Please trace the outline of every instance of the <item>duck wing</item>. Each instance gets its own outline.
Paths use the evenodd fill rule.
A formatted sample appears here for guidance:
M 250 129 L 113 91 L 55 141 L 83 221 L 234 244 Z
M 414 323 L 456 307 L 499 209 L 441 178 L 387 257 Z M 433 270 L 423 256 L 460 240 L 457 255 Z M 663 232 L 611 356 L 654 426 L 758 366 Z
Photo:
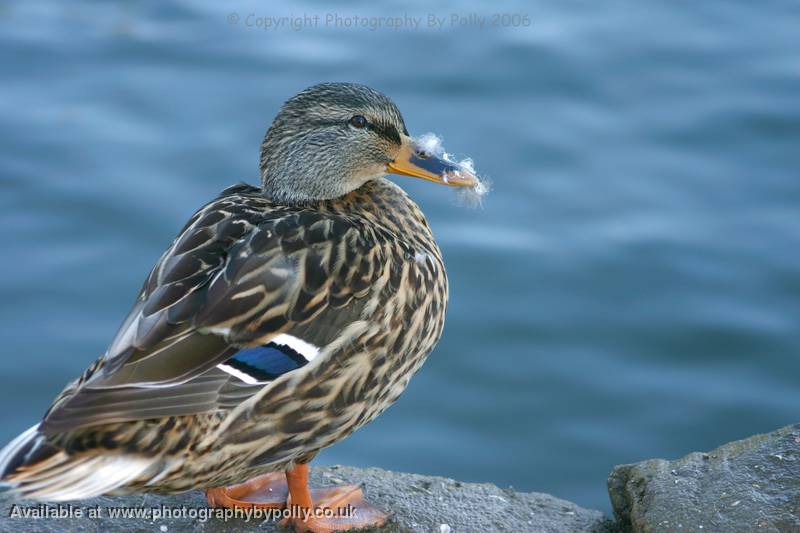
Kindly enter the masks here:
M 382 271 L 384 249 L 378 245 L 379 235 L 356 219 L 329 210 L 272 205 L 255 186 L 241 185 L 229 188 L 193 216 L 150 273 L 134 305 L 105 354 L 62 392 L 46 414 L 39 430 L 50 435 L 78 428 L 116 422 L 192 414 L 232 408 L 253 395 L 270 381 L 309 362 L 350 323 L 359 318 L 367 292 Z

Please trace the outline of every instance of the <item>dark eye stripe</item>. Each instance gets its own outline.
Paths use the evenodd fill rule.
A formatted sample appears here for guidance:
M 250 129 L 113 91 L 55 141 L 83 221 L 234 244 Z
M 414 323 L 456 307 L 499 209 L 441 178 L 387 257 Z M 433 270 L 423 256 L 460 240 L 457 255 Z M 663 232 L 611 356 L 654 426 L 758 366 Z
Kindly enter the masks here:
M 370 122 L 367 127 L 382 137 L 394 143 L 399 144 L 402 142 L 397 128 L 392 124 Z
M 367 122 L 366 128 L 391 142 L 397 144 L 401 144 L 401 138 L 397 129 L 393 124 L 368 121 Z M 331 120 L 316 120 L 310 123 L 316 126 L 322 127 L 333 126 L 338 126 L 340 127 L 349 125 L 349 120 L 345 121 L 346 122 Z M 404 128 L 403 134 L 408 135 L 408 131 Z

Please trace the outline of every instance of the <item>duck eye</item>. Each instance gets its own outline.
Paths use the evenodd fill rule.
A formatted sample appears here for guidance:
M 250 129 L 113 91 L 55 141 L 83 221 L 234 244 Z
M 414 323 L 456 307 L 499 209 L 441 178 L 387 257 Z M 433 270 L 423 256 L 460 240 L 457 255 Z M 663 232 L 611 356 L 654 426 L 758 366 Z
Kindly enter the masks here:
M 359 129 L 364 128 L 367 124 L 367 119 L 362 115 L 354 115 L 349 121 L 352 126 Z

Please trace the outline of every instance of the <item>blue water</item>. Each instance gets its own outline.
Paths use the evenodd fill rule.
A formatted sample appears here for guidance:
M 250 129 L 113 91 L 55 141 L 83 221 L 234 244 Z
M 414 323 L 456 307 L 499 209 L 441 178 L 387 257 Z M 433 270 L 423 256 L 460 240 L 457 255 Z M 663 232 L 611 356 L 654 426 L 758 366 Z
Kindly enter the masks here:
M 449 22 L 443 29 L 337 28 L 325 25 L 328 2 L 153 2 L 5 2 L 0 9 L 0 226 L 4 232 L 0 289 L 0 440 L 6 441 L 39 418 L 56 393 L 105 348 L 150 267 L 195 208 L 238 179 L 257 182 L 258 143 L 282 100 L 310 84 L 330 80 L 363 82 L 395 98 L 412 133 L 439 132 L 450 151 L 470 156 L 495 185 L 481 210 L 461 208 L 450 190 L 397 177 L 424 209 L 443 249 L 451 283 L 451 303 L 444 339 L 397 405 L 368 427 L 320 455 L 319 462 L 372 465 L 547 492 L 608 511 L 604 480 L 613 465 L 654 457 L 672 458 L 797 421 L 800 404 L 800 144 L 800 4 L 784 1 L 512 2 L 501 8 L 453 1 L 436 8 L 417 0 L 379 6 L 349 2 L 335 12 L 342 16 L 444 16 Z M 449 27 L 450 13 L 490 15 L 496 12 L 528 15 L 527 27 Z M 318 27 L 258 29 L 256 17 L 319 14 Z

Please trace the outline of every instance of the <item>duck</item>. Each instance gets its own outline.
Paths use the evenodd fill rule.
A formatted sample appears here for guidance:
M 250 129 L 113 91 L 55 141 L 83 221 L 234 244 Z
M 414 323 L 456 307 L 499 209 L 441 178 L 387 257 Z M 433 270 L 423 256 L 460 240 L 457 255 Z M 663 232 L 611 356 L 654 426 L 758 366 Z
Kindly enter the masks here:
M 55 502 L 144 492 L 170 494 L 202 489 L 212 507 L 292 509 L 283 522 L 296 530 L 323 533 L 384 525 L 389 515 L 370 505 L 357 485 L 314 490 L 308 486 L 309 463 L 320 450 L 335 444 L 374 419 L 396 401 L 442 336 L 448 297 L 448 281 L 440 249 L 421 209 L 387 174 L 410 176 L 453 187 L 475 187 L 479 177 L 445 157 L 425 151 L 409 134 L 397 105 L 383 93 L 359 83 L 323 83 L 307 88 L 284 102 L 260 145 L 260 187 L 239 182 L 196 211 L 150 271 L 128 314 L 104 353 L 58 395 L 40 421 L 0 450 L 0 481 L 16 498 Z

